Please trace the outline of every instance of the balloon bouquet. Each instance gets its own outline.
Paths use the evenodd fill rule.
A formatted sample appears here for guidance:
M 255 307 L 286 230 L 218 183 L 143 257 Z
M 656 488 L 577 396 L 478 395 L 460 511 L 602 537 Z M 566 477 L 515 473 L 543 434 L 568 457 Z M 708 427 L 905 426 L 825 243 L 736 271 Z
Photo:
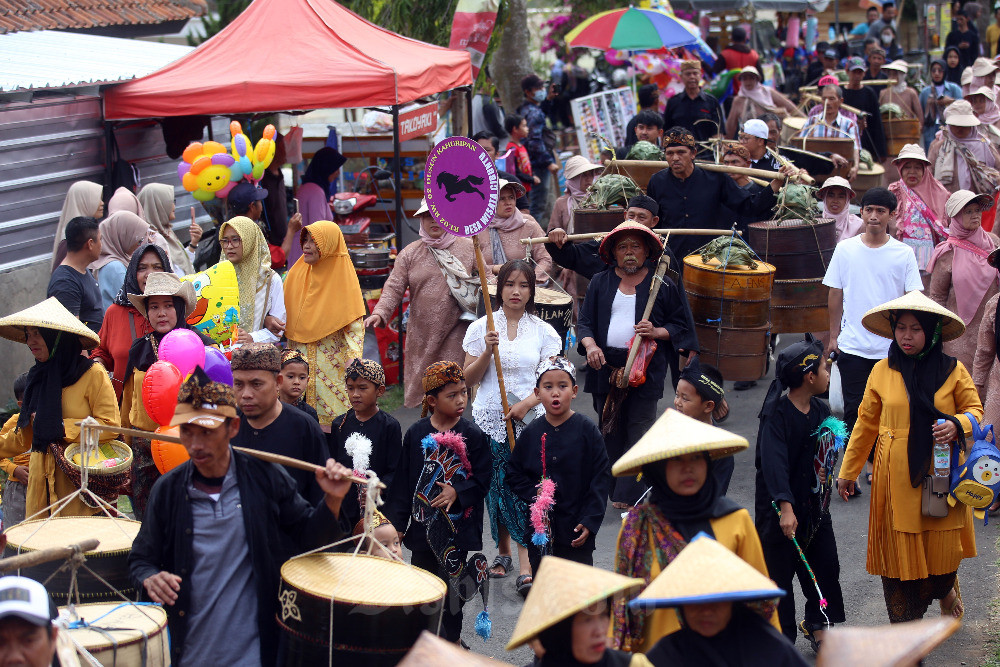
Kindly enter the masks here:
M 142 400 L 148 415 L 159 425 L 155 432 L 162 435 L 179 436 L 179 427 L 170 425 L 176 406 L 178 393 L 182 383 L 199 365 L 212 380 L 232 386 L 233 378 L 230 363 L 224 353 L 217 348 L 204 346 L 200 337 L 193 331 L 186 329 L 176 329 L 164 335 L 158 347 L 159 359 L 150 366 L 142 380 Z M 154 439 L 151 443 L 151 452 L 157 469 L 163 474 L 185 461 L 189 458 L 185 448 L 179 444 Z

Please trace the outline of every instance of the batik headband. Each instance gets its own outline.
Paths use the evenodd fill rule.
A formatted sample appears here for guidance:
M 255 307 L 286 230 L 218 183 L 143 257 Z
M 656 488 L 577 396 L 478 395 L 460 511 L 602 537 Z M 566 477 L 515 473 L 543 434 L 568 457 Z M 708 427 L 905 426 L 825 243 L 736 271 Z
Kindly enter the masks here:
M 734 155 L 748 162 L 752 161 L 748 148 L 741 143 L 729 142 L 724 144 L 724 155 Z
M 281 354 L 277 347 L 271 344 L 255 342 L 241 346 L 232 352 L 231 367 L 233 371 L 245 370 L 250 371 L 258 370 L 279 373 L 281 369 Z
M 697 145 L 695 139 L 691 132 L 672 131 L 664 136 L 664 144 L 666 148 L 682 146 L 696 151 Z
M 366 380 L 377 386 L 385 386 L 385 375 L 382 366 L 378 363 L 372 360 L 361 358 L 356 358 L 351 363 L 346 370 L 345 377 L 350 379 L 361 378 Z
M 372 515 L 371 530 L 373 531 L 383 525 L 391 525 L 391 523 L 385 515 L 378 510 L 375 510 Z M 365 522 L 363 516 L 357 523 L 352 531 L 352 535 L 361 535 L 364 531 L 363 523 Z
M 425 393 L 432 391 L 450 383 L 456 383 L 465 381 L 465 377 L 462 369 L 457 363 L 450 361 L 440 361 L 432 364 L 425 370 L 423 377 L 423 386 Z
M 575 385 L 576 379 L 576 368 L 566 357 L 559 355 L 555 355 L 542 360 L 538 365 L 535 372 L 536 376 L 536 382 L 540 379 L 543 374 L 551 370 L 556 370 L 563 371 L 569 374 Z
M 711 400 L 717 403 L 717 404 L 723 400 L 725 393 L 724 388 L 717 382 L 704 373 L 697 362 L 692 362 L 680 372 L 679 379 L 683 379 L 693 385 L 701 396 L 707 400 Z
M 232 416 L 235 416 L 236 401 L 233 388 L 227 384 L 212 381 L 200 367 L 196 367 L 188 379 L 180 387 L 177 398 L 177 403 L 188 403 L 199 409 L 209 409 L 232 408 Z
M 294 363 L 300 363 L 308 366 L 308 362 L 299 349 L 292 348 L 283 350 L 281 356 L 281 367 L 284 368 L 287 364 Z

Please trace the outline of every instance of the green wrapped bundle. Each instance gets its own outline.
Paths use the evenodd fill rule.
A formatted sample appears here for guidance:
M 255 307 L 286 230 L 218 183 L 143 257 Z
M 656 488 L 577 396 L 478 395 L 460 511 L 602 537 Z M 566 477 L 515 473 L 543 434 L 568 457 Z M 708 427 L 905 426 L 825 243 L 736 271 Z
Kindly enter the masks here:
M 755 259 L 756 256 L 754 252 L 740 236 L 721 236 L 714 239 L 703 246 L 696 253 L 700 255 L 702 262 L 708 264 L 713 257 L 723 266 L 747 266 L 751 269 L 756 269 L 758 265 Z
M 907 116 L 899 105 L 894 103 L 888 103 L 880 105 L 879 110 L 883 116 L 887 116 L 891 119 L 902 119 L 907 118 Z
M 581 204 L 581 208 L 591 208 L 606 209 L 616 205 L 627 207 L 628 200 L 643 193 L 634 181 L 629 177 L 622 174 L 612 174 L 601 175 L 588 189 L 587 197 Z
M 817 216 L 817 203 L 814 196 L 815 188 L 798 183 L 788 182 L 782 187 L 777 196 L 777 203 L 773 210 L 775 216 L 774 219 L 779 221 L 792 220 L 801 220 L 808 224 L 815 224 Z
M 873 169 L 874 165 L 874 160 L 870 152 L 866 149 L 861 149 L 859 156 L 859 163 L 866 166 L 865 167 L 868 172 Z
M 627 155 L 626 160 L 632 160 L 661 161 L 665 160 L 663 152 L 660 148 L 650 142 L 644 140 L 638 142 L 632 146 Z

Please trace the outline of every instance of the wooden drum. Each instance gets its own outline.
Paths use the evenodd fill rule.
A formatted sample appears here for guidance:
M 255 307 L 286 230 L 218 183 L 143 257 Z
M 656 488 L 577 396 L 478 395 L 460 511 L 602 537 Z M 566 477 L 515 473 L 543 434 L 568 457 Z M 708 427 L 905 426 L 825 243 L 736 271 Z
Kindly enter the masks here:
M 719 369 L 725 381 L 756 381 L 765 374 L 771 326 L 742 329 L 721 327 L 696 323 L 695 327 L 701 350 L 699 358 L 702 362 L 712 365 Z
M 756 269 L 745 267 L 723 267 L 715 258 L 706 264 L 701 259 L 700 255 L 693 254 L 684 258 L 684 284 L 695 323 L 739 328 L 760 327 L 768 323 L 771 288 L 775 269 L 769 264 L 760 261 Z
M 55 547 L 64 547 L 81 538 L 96 538 L 101 542 L 97 550 L 85 553 L 86 565 L 127 597 L 135 597 L 135 591 L 130 581 L 127 560 L 134 540 L 140 528 L 140 522 L 123 519 L 113 519 L 102 516 L 87 517 L 56 517 L 45 520 L 34 520 L 20 523 L 6 531 L 8 542 L 4 552 L 4 557 Z M 81 602 L 109 602 L 120 601 L 119 597 L 85 569 L 79 568 L 77 578 Z M 47 582 L 46 588 L 57 602 L 65 602 L 69 593 L 71 576 L 70 569 L 66 568 Z M 44 563 L 20 570 L 22 575 L 43 582 L 62 566 L 62 561 Z
M 167 613 L 161 606 L 150 604 L 133 605 L 126 603 L 89 603 L 75 606 L 75 611 L 80 622 L 69 628 L 68 632 L 74 643 L 84 648 L 102 665 L 109 667 L 116 665 L 143 665 L 147 667 L 165 667 L 171 664 L 170 655 L 169 634 L 167 630 Z M 59 612 L 64 616 L 69 608 L 61 607 Z
M 893 118 L 883 115 L 882 120 L 885 135 L 887 156 L 897 156 L 904 145 L 911 143 L 922 144 L 921 137 L 921 125 L 919 119 L 911 118 Z
M 423 630 L 437 633 L 447 591 L 446 584 L 436 576 L 422 569 L 377 557 L 336 553 L 320 553 L 292 558 L 282 566 L 277 619 L 283 635 L 283 654 L 279 662 L 289 667 L 327 664 L 332 653 L 334 664 L 361 665 L 376 667 L 396 665 L 413 645 Z
M 748 229 L 748 243 L 760 257 L 774 266 L 776 280 L 796 280 L 823 277 L 831 259 L 837 243 L 836 225 L 834 219 L 820 219 L 813 225 L 800 220 L 772 221 L 750 223 Z
M 771 300 L 771 311 L 772 333 L 798 333 L 827 331 L 829 327 L 828 304 L 829 287 L 822 284 L 822 278 L 799 280 L 775 280 Z

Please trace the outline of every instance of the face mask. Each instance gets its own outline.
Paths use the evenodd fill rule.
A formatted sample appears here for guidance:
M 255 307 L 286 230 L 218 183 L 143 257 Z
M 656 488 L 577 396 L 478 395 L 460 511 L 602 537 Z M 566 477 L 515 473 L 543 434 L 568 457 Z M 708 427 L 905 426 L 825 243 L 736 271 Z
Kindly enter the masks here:
M 545 100 L 546 96 L 546 92 L 544 88 L 537 90 L 534 94 L 534 98 L 536 102 L 540 103 Z
M 881 37 L 882 42 L 886 45 L 890 45 L 891 44 L 893 40 L 893 36 L 890 34 L 883 34 Z

